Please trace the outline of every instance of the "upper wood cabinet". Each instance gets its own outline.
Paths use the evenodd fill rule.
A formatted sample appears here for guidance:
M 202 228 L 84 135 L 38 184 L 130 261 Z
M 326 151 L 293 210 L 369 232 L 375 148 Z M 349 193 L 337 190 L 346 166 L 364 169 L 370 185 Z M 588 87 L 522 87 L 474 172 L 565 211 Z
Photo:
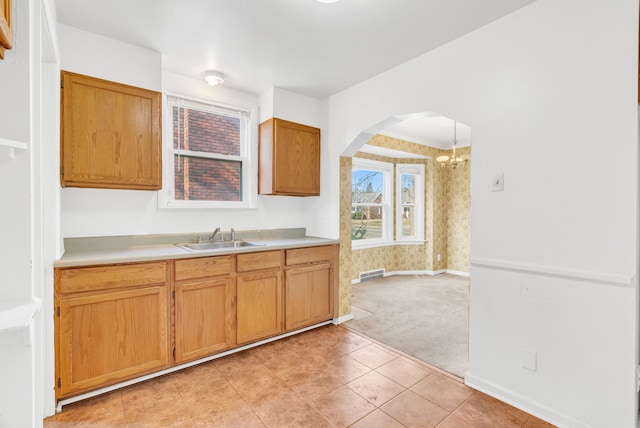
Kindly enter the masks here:
M 320 195 L 320 129 L 276 118 L 272 118 L 259 125 L 259 194 L 271 195 L 316 196 Z
M 0 59 L 4 59 L 4 55 L 5 49 L 12 49 L 12 39 L 11 16 L 11 0 L 0 0 Z
M 123 189 L 156 190 L 161 188 L 161 93 L 63 71 L 62 75 L 61 114 L 61 182 L 62 186 Z

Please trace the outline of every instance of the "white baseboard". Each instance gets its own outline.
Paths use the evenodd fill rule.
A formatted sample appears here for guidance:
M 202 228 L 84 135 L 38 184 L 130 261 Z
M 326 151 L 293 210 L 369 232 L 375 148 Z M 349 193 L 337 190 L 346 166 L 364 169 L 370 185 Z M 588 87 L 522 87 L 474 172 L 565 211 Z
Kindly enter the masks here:
M 338 325 L 342 323 L 346 322 L 353 319 L 354 317 L 352 313 L 349 313 L 349 314 L 341 316 L 332 320 L 332 322 L 334 325 Z
M 456 271 L 454 270 L 441 269 L 436 271 L 430 270 L 417 270 L 395 271 L 384 272 L 384 277 L 394 276 L 401 275 L 427 275 L 434 276 L 442 274 L 448 274 L 466 277 L 470 277 L 469 272 Z M 352 279 L 351 282 L 352 285 L 361 283 L 360 279 Z
M 589 428 L 590 425 L 572 418 L 553 409 L 530 400 L 530 398 L 509 390 L 503 388 L 491 382 L 486 381 L 467 372 L 464 378 L 464 383 L 470 387 L 475 389 L 506 403 L 548 422 L 560 428 Z
M 469 272 L 458 271 L 454 270 L 446 270 L 447 275 L 448 274 L 455 275 L 459 276 L 468 277 L 470 276 Z

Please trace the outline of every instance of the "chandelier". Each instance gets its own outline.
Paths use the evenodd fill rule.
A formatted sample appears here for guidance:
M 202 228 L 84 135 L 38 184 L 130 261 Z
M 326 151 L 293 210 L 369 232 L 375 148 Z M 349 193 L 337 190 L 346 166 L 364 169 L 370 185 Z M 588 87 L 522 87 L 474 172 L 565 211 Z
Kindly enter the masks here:
M 459 167 L 466 167 L 469 162 L 469 155 L 462 155 L 458 156 L 456 153 L 457 135 L 457 123 L 458 122 L 454 121 L 454 136 L 451 156 L 444 155 L 436 158 L 436 159 L 440 164 L 443 168 L 449 165 L 452 169 L 456 169 Z

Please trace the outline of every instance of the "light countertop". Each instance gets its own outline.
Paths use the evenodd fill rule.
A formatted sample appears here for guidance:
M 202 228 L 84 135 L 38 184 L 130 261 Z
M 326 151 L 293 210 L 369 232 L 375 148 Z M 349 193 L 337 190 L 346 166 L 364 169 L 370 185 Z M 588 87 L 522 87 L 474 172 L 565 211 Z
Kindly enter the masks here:
M 265 251 L 283 249 L 338 244 L 338 239 L 307 236 L 304 228 L 298 229 L 281 229 L 250 231 L 236 231 L 236 239 L 261 244 L 256 246 L 195 251 L 190 251 L 175 244 L 193 242 L 208 234 L 178 234 L 73 238 L 65 238 L 65 254 L 54 263 L 54 267 L 68 267 L 135 262 L 200 257 Z

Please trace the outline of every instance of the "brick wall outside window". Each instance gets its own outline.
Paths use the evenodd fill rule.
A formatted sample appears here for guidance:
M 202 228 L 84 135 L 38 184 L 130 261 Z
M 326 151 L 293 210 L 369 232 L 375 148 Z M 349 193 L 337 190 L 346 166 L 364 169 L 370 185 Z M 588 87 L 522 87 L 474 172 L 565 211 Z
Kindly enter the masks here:
M 242 162 L 174 155 L 175 200 L 236 201 L 241 201 Z M 173 130 L 174 148 L 225 155 L 240 156 L 240 119 L 197 110 L 179 107 L 173 107 Z

